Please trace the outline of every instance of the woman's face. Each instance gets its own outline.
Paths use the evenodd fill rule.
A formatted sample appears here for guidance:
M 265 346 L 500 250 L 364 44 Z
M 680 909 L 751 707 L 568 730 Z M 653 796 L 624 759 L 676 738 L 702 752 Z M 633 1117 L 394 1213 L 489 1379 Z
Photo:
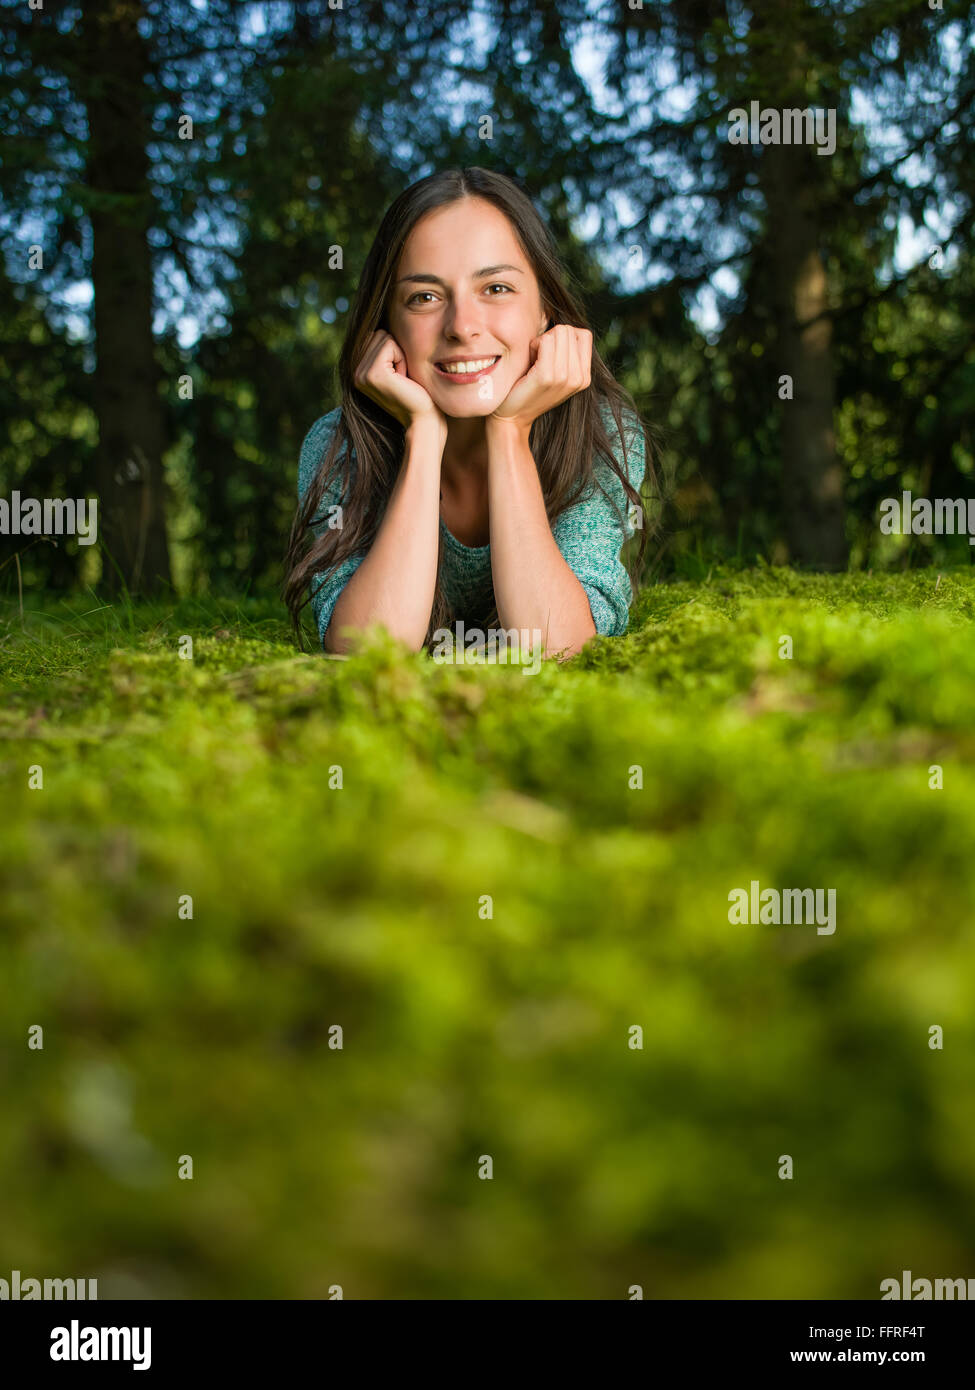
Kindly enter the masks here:
M 529 342 L 546 331 L 547 323 L 536 276 L 507 217 L 491 203 L 479 198 L 467 198 L 424 215 L 409 234 L 395 271 L 388 306 L 389 331 L 405 354 L 409 377 L 422 385 L 445 415 L 461 418 L 490 414 L 530 367 Z M 458 375 L 457 363 L 474 369 Z M 443 363 L 454 363 L 455 372 L 449 373 Z

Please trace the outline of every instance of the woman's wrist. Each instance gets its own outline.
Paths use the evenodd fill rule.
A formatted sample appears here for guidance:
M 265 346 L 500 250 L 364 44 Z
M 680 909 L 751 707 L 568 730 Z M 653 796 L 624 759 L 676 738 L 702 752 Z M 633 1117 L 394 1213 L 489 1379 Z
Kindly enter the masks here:
M 519 421 L 502 419 L 489 415 L 485 422 L 485 429 L 489 460 L 514 459 L 520 460 L 526 457 L 531 457 L 529 444 L 531 427 L 530 423 L 526 425 Z
M 440 455 L 444 451 L 447 437 L 446 421 L 434 414 L 428 413 L 413 417 L 406 427 L 404 437 L 408 447 L 418 442 L 425 447 L 436 447 Z
M 529 440 L 531 429 L 531 422 L 525 424 L 519 420 L 502 418 L 492 414 L 485 417 L 485 427 L 488 440 L 505 441 L 511 441 L 518 444 Z

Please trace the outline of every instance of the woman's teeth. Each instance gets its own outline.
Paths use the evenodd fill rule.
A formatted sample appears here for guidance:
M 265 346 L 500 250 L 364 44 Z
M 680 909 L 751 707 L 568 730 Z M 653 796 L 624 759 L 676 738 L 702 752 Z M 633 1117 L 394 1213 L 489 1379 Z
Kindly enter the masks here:
M 453 363 L 449 364 L 443 363 L 438 364 L 440 369 L 450 374 L 469 374 L 476 371 L 483 370 L 493 365 L 497 358 L 493 357 L 485 359 L 477 359 L 466 362 Z

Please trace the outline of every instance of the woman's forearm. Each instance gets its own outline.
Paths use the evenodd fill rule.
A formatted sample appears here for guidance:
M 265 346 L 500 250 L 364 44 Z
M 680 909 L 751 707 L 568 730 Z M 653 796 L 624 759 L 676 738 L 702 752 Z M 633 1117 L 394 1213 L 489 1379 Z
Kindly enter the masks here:
M 373 546 L 345 585 L 337 601 L 323 642 L 326 650 L 339 653 L 347 651 L 350 643 L 341 633 L 347 627 L 360 631 L 374 623 L 382 624 L 393 637 L 420 651 L 428 629 L 436 583 L 439 534 L 440 467 L 445 440 L 434 422 L 417 421 L 405 431 L 404 457 Z
M 486 423 L 487 438 L 491 560 L 499 620 L 504 628 L 541 632 L 545 653 L 574 654 L 596 631 L 586 592 L 562 555 L 548 521 L 540 480 L 524 428 L 489 419 Z

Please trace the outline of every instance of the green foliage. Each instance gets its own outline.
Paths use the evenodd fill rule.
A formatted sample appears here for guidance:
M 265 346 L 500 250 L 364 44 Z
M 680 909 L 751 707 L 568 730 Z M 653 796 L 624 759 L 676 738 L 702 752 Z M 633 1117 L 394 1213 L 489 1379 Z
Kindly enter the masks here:
M 0 1082 L 0 1270 L 98 1277 L 100 1297 L 322 1297 L 338 1282 L 348 1297 L 624 1298 L 634 1282 L 650 1297 L 879 1297 L 879 1280 L 902 1270 L 964 1276 L 974 1255 L 975 1135 L 970 1105 L 975 1007 L 971 933 L 975 583 L 969 570 L 832 578 L 715 566 L 705 581 L 653 585 L 637 597 L 627 638 L 597 640 L 572 662 L 530 675 L 503 665 L 442 666 L 377 636 L 350 659 L 295 654 L 275 600 L 91 609 L 91 599 L 0 622 L 0 773 L 6 832 L 0 841 L 0 1014 L 5 1029 Z M 836 887 L 837 931 L 820 937 L 812 926 L 730 925 L 727 893 L 755 879 L 764 887 Z M 27 1028 L 44 1025 L 44 1051 L 27 1049 Z M 176 1178 L 179 1155 L 193 1155 L 193 1181 Z M 476 1177 L 481 1154 L 494 1156 L 494 1181 Z M 793 1156 L 795 1179 L 778 1179 L 779 1155 Z M 32 764 L 44 767 L 44 790 L 27 790 Z M 944 1050 L 928 1049 L 930 1025 L 944 1027 Z M 944 790 L 928 789 L 933 763 L 944 766 Z M 192 894 L 194 918 L 179 919 L 179 895 Z M 182 635 L 194 637 L 194 660 L 177 657 Z M 644 1029 L 643 1050 L 626 1046 L 632 1024 Z M 331 1025 L 344 1028 L 343 1050 L 328 1047 Z
M 387 0 L 383 6 L 347 6 L 340 25 L 326 6 L 273 7 L 253 26 L 251 8 L 222 0 L 154 0 L 147 8 L 144 109 L 155 304 L 140 330 L 153 338 L 164 432 L 165 512 L 177 593 L 207 596 L 280 581 L 301 440 L 313 421 L 339 402 L 335 368 L 363 263 L 386 208 L 409 183 L 436 168 L 477 163 L 516 175 L 541 208 L 590 314 L 598 348 L 666 441 L 667 546 L 656 555 L 654 575 L 687 574 L 687 554 L 703 543 L 725 559 L 794 557 L 783 518 L 783 481 L 796 461 L 782 434 L 792 403 L 778 395 L 783 363 L 776 253 L 788 244 L 769 227 L 761 147 L 729 144 L 727 112 L 756 95 L 838 109 L 839 146 L 829 159 L 815 157 L 814 217 L 830 292 L 829 378 L 848 541 L 854 563 L 877 566 L 898 558 L 875 529 L 878 501 L 907 487 L 928 496 L 967 497 L 974 473 L 971 214 L 974 142 L 965 138 L 975 70 L 966 58 L 973 0 L 948 0 L 942 13 L 905 0 L 851 0 L 840 7 L 792 0 L 726 13 L 724 6 L 491 3 L 472 31 L 466 7 L 450 16 L 438 0 Z M 96 441 L 116 438 L 91 374 L 100 352 L 87 287 L 94 279 L 90 214 L 96 206 L 121 209 L 131 170 L 118 169 L 119 192 L 92 186 L 84 131 L 108 90 L 100 63 L 80 63 L 86 6 L 12 10 L 0 79 L 5 151 L 0 170 L 0 493 L 74 497 L 96 493 Z M 114 572 L 96 549 L 0 537 L 0 567 L 17 553 L 27 596 L 103 582 Z M 958 563 L 966 545 L 934 537 L 904 546 L 910 562 Z M 715 294 L 721 331 L 702 333 L 688 311 L 705 285 Z M 598 98 L 576 59 L 586 49 L 606 55 Z M 918 229 L 908 244 L 915 268 L 894 263 L 899 227 Z M 121 333 L 108 300 L 99 333 Z M 479 138 L 483 114 L 495 113 L 496 139 Z M 125 317 L 133 361 L 146 345 Z M 26 263 L 30 245 L 44 249 L 44 269 Z M 194 119 L 193 139 L 180 134 L 182 115 Z M 851 110 L 854 87 L 866 106 Z

